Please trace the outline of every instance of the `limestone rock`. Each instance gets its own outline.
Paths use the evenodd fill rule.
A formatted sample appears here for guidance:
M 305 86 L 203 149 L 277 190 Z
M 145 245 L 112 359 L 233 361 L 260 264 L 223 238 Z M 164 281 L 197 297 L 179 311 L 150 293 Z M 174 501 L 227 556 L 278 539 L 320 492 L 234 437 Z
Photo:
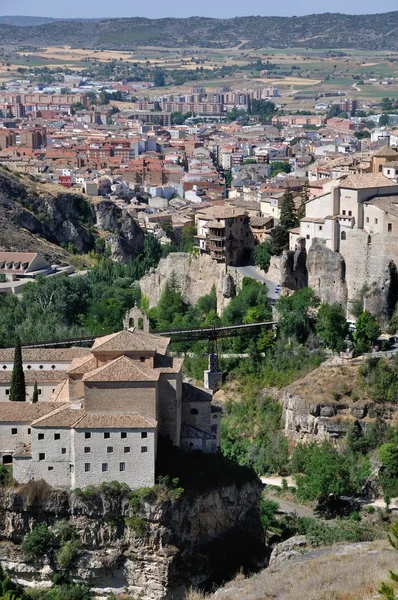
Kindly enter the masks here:
M 325 240 L 315 239 L 308 251 L 307 256 L 308 284 L 315 292 L 322 302 L 333 304 L 334 303 L 340 304 L 345 308 L 347 304 L 347 286 L 345 278 L 345 263 L 343 258 L 340 254 L 329 249 L 326 245 Z
M 236 288 L 240 286 L 243 278 L 236 268 L 230 266 L 225 272 L 225 265 L 212 260 L 209 255 L 194 256 L 187 253 L 171 253 L 165 258 L 160 260 L 158 267 L 152 270 L 140 280 L 141 293 L 148 298 L 151 307 L 157 304 L 169 278 L 173 273 L 185 300 L 191 304 L 196 304 L 200 297 L 211 292 L 213 286 L 215 286 L 217 295 L 217 308 L 219 315 L 236 292 Z
M 306 537 L 302 535 L 298 535 L 276 545 L 273 550 L 270 557 L 269 563 L 269 567 L 275 566 L 285 562 L 293 558 L 302 554 L 303 549 L 305 549 L 308 545 Z
M 303 238 L 299 238 L 297 245 L 297 249 L 294 251 L 284 251 L 280 263 L 281 286 L 296 291 L 308 286 L 308 277 L 306 261 L 307 261 L 307 255 Z
M 129 514 L 129 496 L 110 495 L 101 492 L 88 500 L 66 491 L 54 490 L 44 496 L 27 495 L 22 491 L 0 490 L 0 562 L 14 580 L 26 587 L 50 587 L 53 573 L 53 557 L 27 563 L 19 550 L 19 545 L 26 534 L 39 522 L 45 522 L 51 527 L 60 519 L 68 519 L 78 532 L 82 547 L 77 562 L 71 569 L 71 576 L 76 583 L 83 582 L 92 587 L 96 597 L 103 598 L 124 593 L 147 600 L 158 600 L 187 584 L 198 584 L 211 580 L 214 573 L 226 572 L 245 561 L 256 567 L 262 552 L 265 561 L 265 550 L 259 512 L 259 502 L 262 490 L 261 482 L 257 480 L 238 486 L 232 485 L 194 494 L 184 493 L 178 501 L 164 500 L 144 504 L 142 515 L 147 531 L 140 537 L 124 520 Z

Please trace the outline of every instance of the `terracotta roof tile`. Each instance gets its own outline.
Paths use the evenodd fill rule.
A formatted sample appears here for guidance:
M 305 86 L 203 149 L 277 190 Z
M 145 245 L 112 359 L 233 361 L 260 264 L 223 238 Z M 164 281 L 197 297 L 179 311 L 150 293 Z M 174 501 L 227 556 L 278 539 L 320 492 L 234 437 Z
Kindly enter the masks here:
M 82 378 L 84 382 L 109 381 L 156 381 L 159 377 L 160 373 L 159 372 L 133 360 L 126 356 L 121 356 L 116 359 L 107 363 L 96 369 L 85 374 Z
M 26 402 L 9 402 L 0 402 L 0 422 L 26 422 L 31 423 L 35 420 L 47 414 L 52 412 L 55 408 L 59 408 L 59 404 L 51 402 L 39 402 L 34 404 Z
M 113 334 L 96 339 L 91 350 L 97 352 L 115 352 L 113 351 L 133 352 L 142 350 L 162 353 L 166 353 L 170 340 L 167 338 L 148 333 L 138 329 L 134 328 L 128 330 L 124 330 Z

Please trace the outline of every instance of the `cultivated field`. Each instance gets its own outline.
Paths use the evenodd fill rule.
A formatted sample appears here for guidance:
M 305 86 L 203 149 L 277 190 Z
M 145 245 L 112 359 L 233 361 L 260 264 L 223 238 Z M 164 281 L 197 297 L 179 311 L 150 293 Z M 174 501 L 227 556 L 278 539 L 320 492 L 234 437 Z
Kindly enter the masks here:
M 199 67 L 207 76 L 203 79 L 185 82 L 182 86 L 168 86 L 161 90 L 180 92 L 198 84 L 214 89 L 222 85 L 244 89 L 263 87 L 269 85 L 277 86 L 288 109 L 311 109 L 316 102 L 313 98 L 300 98 L 300 96 L 312 96 L 327 93 L 329 102 L 340 95 L 354 97 L 371 105 L 386 96 L 398 99 L 398 52 L 376 51 L 369 52 L 345 49 L 329 51 L 291 48 L 281 50 L 269 48 L 250 50 L 244 48 L 245 39 L 240 45 L 225 49 L 189 47 L 182 48 L 147 46 L 137 47 L 134 51 L 96 50 L 64 46 L 60 47 L 8 49 L 0 47 L 0 76 L 2 80 L 16 77 L 18 68 L 46 67 L 59 70 L 68 69 L 85 70 L 99 63 L 117 62 L 156 66 L 169 70 L 194 70 Z M 215 78 L 212 72 L 223 67 L 236 67 L 236 73 Z M 260 72 L 246 66 L 260 60 L 266 68 L 268 60 L 269 68 Z M 149 92 L 141 91 L 137 95 L 145 95 Z

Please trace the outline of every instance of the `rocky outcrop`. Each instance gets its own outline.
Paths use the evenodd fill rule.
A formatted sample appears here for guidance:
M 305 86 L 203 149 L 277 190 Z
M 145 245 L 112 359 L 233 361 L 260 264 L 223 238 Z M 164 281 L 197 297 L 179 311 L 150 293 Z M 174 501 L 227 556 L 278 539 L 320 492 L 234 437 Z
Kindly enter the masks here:
M 197 494 L 184 493 L 178 500 L 165 499 L 156 501 L 144 502 L 140 517 L 145 522 L 145 531 L 138 535 L 128 521 L 130 508 L 127 496 L 101 493 L 87 500 L 65 491 L 47 491 L 39 497 L 34 494 L 29 497 L 22 491 L 1 491 L 0 496 L 0 562 L 13 579 L 26 586 L 46 587 L 50 586 L 55 564 L 51 557 L 27 563 L 17 546 L 34 525 L 44 521 L 51 527 L 59 520 L 66 519 L 75 527 L 82 544 L 82 550 L 70 573 L 72 580 L 90 585 L 97 597 L 106 597 L 113 593 L 124 593 L 150 600 L 163 599 L 175 589 L 224 578 L 243 563 L 252 569 L 264 553 L 263 537 L 259 514 L 259 502 L 262 485 L 256 480 L 239 486 L 234 485 Z
M 66 191 L 63 187 L 47 184 L 40 184 L 26 176 L 16 176 L 1 168 L 0 173 L 0 249 L 5 251 L 40 252 L 52 263 L 65 262 L 68 258 L 68 251 L 86 253 L 94 249 L 96 240 L 100 234 L 104 237 L 114 260 L 126 261 L 136 255 L 143 247 L 144 234 L 129 214 L 109 200 L 99 200 L 91 202 L 84 195 Z
M 303 535 L 297 535 L 286 540 L 280 543 L 276 544 L 272 551 L 269 562 L 269 567 L 281 564 L 295 557 L 302 555 L 303 551 L 308 545 L 307 538 Z
M 308 286 L 308 276 L 306 263 L 307 259 L 307 255 L 305 247 L 305 241 L 303 238 L 299 238 L 296 250 L 294 251 L 284 251 L 280 263 L 280 274 L 281 278 L 280 282 L 282 286 L 291 290 L 296 291 Z
M 332 304 L 335 303 L 341 304 L 344 308 L 347 306 L 347 286 L 345 278 L 345 263 L 343 258 L 340 254 L 329 249 L 326 245 L 325 240 L 315 239 L 308 251 L 307 258 L 308 282 L 308 286 L 312 288 L 321 301 Z
M 397 407 L 395 403 L 386 401 L 376 402 L 367 396 L 366 387 L 358 381 L 358 371 L 362 363 L 362 359 L 354 359 L 348 363 L 336 365 L 335 360 L 325 363 L 320 367 L 287 387 L 280 392 L 280 399 L 282 403 L 286 435 L 296 442 L 321 442 L 325 440 L 330 441 L 338 445 L 345 435 L 349 425 L 356 421 L 363 429 L 376 420 L 383 420 L 389 425 L 397 416 Z
M 224 264 L 220 264 L 211 259 L 209 255 L 200 255 L 196 256 L 186 253 L 171 253 L 165 258 L 160 260 L 158 267 L 149 271 L 140 281 L 140 286 L 142 294 L 149 299 L 149 306 L 156 306 L 165 287 L 172 273 L 180 288 L 184 299 L 191 304 L 196 304 L 200 297 L 210 293 L 214 285 L 216 289 L 218 314 L 220 314 L 241 285 L 243 278 L 237 269 L 233 267 L 226 268 Z

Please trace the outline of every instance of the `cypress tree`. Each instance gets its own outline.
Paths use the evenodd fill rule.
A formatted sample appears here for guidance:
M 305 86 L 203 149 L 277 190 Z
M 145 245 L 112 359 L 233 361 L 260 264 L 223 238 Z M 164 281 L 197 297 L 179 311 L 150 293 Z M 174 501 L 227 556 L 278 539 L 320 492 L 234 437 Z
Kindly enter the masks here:
M 298 226 L 299 222 L 296 209 L 293 198 L 293 195 L 289 187 L 285 191 L 282 201 L 279 222 L 275 230 L 274 242 L 274 246 L 276 254 L 280 254 L 289 247 L 289 231 Z
M 37 381 L 35 381 L 34 386 L 32 399 L 32 403 L 37 403 L 39 398 L 38 397 L 38 390 Z
M 10 390 L 10 401 L 26 401 L 26 390 L 25 379 L 23 369 L 22 354 L 20 338 L 19 340 L 18 338 L 15 348 L 14 362 Z

